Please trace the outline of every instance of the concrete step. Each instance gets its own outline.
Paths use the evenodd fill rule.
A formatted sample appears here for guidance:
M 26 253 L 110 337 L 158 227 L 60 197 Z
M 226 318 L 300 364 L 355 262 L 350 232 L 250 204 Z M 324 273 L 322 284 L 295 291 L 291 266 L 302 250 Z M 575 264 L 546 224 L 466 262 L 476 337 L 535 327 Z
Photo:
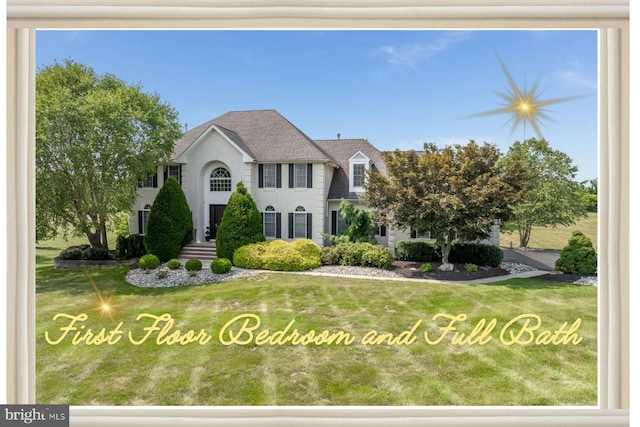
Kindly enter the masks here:
M 200 243 L 194 243 L 184 246 L 182 250 L 179 255 L 179 259 L 191 259 L 208 260 L 212 260 L 217 257 L 216 250 L 215 242 L 204 242 Z

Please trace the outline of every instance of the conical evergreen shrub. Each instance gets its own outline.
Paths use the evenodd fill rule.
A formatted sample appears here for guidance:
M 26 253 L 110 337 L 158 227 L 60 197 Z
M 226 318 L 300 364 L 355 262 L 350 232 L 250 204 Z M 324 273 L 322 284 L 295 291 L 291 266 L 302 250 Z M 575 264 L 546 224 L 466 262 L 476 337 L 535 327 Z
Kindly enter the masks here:
M 186 200 L 184 193 L 177 180 L 170 176 L 158 193 L 151 208 L 144 240 L 147 252 L 155 255 L 163 262 L 177 257 L 182 247 L 191 240 L 193 227 L 192 215 Z
M 216 246 L 217 256 L 221 258 L 233 259 L 233 254 L 236 249 L 247 244 L 254 243 L 265 240 L 262 223 L 262 218 L 255 202 L 242 182 L 238 182 L 236 190 L 231 196 L 226 207 L 220 224 L 216 233 Z
M 568 241 L 568 245 L 563 248 L 555 265 L 556 270 L 569 274 L 590 275 L 597 272 L 597 256 L 591 240 L 580 231 L 574 231 Z

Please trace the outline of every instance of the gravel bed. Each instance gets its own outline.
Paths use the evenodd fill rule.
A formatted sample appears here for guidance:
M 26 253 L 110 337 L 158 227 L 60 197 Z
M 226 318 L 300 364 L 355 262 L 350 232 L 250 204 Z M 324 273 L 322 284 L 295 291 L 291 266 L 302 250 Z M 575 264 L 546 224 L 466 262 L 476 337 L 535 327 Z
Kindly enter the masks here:
M 531 271 L 535 271 L 536 269 L 528 265 L 524 264 L 505 262 L 504 262 L 500 265 L 499 269 L 500 268 L 507 271 L 511 274 L 513 274 Z
M 589 286 L 596 286 L 598 285 L 598 281 L 597 277 L 589 276 L 587 277 L 583 277 L 571 283 L 575 284 Z
M 307 271 L 313 273 L 343 275 L 390 278 L 402 278 L 403 276 L 387 270 L 370 267 L 350 266 L 326 265 Z
M 208 269 L 203 269 L 198 272 L 196 276 L 191 277 L 187 271 L 183 268 L 172 270 L 166 268 L 165 264 L 156 269 L 151 270 L 147 273 L 140 269 L 134 269 L 129 271 L 125 278 L 127 282 L 139 287 L 148 288 L 173 287 L 180 286 L 199 285 L 220 282 L 225 280 L 248 277 L 259 273 L 258 271 L 242 270 L 234 268 L 228 273 L 222 274 L 214 274 Z M 162 269 L 167 269 L 167 278 L 157 278 L 157 272 Z

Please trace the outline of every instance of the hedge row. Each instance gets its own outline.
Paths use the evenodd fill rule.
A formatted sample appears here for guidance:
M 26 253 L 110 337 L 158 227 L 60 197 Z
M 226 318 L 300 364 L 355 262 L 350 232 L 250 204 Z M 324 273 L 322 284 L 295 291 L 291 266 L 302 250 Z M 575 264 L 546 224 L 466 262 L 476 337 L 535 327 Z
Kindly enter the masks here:
M 325 247 L 322 250 L 322 264 L 328 265 L 364 266 L 388 269 L 392 266 L 394 260 L 390 250 L 386 247 L 369 243 L 350 243 L 341 243 L 335 246 Z
M 469 263 L 494 267 L 498 267 L 502 263 L 503 257 L 503 252 L 499 247 L 485 244 L 467 243 L 453 243 L 449 257 L 449 262 L 454 263 Z M 429 262 L 437 262 L 441 261 L 441 256 L 437 247 L 432 242 L 418 241 L 400 241 L 396 246 L 396 259 L 406 261 Z
M 306 239 L 300 239 L 290 243 L 280 240 L 274 240 L 255 243 L 243 246 L 235 250 L 233 257 L 233 263 L 240 268 L 261 269 L 276 271 L 302 271 L 321 266 L 320 249 L 313 241 Z
M 110 252 L 106 249 L 102 248 L 93 248 L 88 245 L 78 245 L 76 246 L 72 246 L 65 249 L 59 254 L 60 259 L 65 260 L 110 260 L 114 259 Z
M 116 240 L 116 249 L 115 253 L 117 258 L 123 259 L 137 258 L 147 254 L 144 243 L 144 235 L 136 234 L 132 234 L 128 236 L 119 235 Z

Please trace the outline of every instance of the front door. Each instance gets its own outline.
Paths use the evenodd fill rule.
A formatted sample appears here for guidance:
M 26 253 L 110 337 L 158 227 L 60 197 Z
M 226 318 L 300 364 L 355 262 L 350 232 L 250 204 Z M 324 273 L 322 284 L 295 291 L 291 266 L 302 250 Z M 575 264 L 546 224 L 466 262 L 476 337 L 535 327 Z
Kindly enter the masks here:
M 210 207 L 210 220 L 209 224 L 210 230 L 210 237 L 213 241 L 216 238 L 217 230 L 220 224 L 226 205 L 221 205 L 211 204 Z

